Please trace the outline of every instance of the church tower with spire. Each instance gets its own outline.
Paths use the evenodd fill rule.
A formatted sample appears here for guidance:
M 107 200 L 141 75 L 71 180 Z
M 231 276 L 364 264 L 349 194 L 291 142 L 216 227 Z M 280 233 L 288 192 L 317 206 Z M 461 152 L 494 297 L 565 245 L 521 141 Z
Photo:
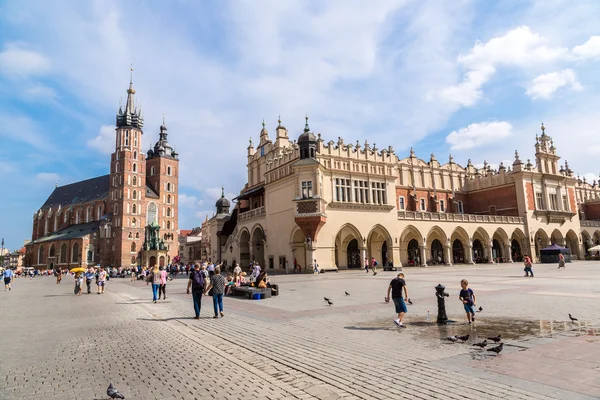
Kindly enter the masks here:
M 110 259 L 103 259 L 103 265 L 109 264 L 116 266 L 130 267 L 139 263 L 138 253 L 144 238 L 144 231 L 146 215 L 146 178 L 145 158 L 142 149 L 143 124 L 144 120 L 141 107 L 135 103 L 135 92 L 132 81 L 133 68 L 131 68 L 131 76 L 125 106 L 120 105 L 116 118 L 116 133 L 115 150 L 111 156 L 109 195 L 107 205 L 107 212 L 112 214 L 111 226 L 112 238 L 111 252 L 104 252 L 106 258 L 110 255 Z

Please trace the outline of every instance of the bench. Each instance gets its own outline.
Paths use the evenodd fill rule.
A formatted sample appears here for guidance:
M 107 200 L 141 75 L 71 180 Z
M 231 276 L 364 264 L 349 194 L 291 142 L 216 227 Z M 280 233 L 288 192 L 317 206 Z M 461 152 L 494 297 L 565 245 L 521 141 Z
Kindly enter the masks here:
M 261 299 L 266 298 L 270 298 L 272 295 L 272 288 L 259 288 L 247 286 L 241 286 L 239 287 L 234 287 L 232 290 L 232 296 L 244 296 L 249 299 L 253 298 L 254 294 L 261 294 Z

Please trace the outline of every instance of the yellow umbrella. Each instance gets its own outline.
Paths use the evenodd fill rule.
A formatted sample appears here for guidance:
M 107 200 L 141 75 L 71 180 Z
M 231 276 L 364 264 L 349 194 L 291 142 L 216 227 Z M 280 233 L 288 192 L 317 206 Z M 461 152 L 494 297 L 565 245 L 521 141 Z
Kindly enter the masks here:
M 74 268 L 69 271 L 72 273 L 81 273 L 86 271 L 86 269 L 81 267 L 76 267 L 78 268 Z

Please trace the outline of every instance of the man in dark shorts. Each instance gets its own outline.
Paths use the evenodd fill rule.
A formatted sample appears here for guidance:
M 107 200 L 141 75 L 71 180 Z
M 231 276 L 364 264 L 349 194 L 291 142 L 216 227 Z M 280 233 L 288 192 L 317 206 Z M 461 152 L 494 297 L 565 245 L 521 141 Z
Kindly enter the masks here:
M 408 301 L 408 295 L 407 288 L 403 273 L 399 273 L 390 283 L 387 290 L 387 294 L 385 300 L 388 303 L 390 299 L 390 290 L 392 295 L 391 297 L 394 303 L 396 312 L 398 315 L 394 322 L 398 327 L 403 327 L 402 319 L 407 311 L 405 301 Z M 404 298 L 401 296 L 404 290 Z

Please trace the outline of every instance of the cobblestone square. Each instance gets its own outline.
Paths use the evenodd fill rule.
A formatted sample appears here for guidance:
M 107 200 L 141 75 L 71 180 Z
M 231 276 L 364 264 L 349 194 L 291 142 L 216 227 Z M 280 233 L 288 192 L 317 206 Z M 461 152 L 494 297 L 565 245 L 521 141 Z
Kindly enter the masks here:
M 381 272 L 375 277 L 360 270 L 316 275 L 277 275 L 271 279 L 281 287 L 281 295 L 260 301 L 225 297 L 225 317 L 213 320 L 212 299 L 204 296 L 201 320 L 194 320 L 191 298 L 185 294 L 185 275 L 167 284 L 167 299 L 153 305 L 150 286 L 127 279 L 110 279 L 105 294 L 74 296 L 71 277 L 56 285 L 54 278 L 17 279 L 12 291 L 1 293 L 3 352 L 0 375 L 4 388 L 0 395 L 4 399 L 104 399 L 110 381 L 129 399 L 432 399 L 546 399 L 600 399 L 600 322 L 598 303 L 600 296 L 600 262 L 576 262 L 559 271 L 554 264 L 534 265 L 535 278 L 524 278 L 522 264 L 508 264 L 404 269 L 412 305 L 405 318 L 406 328 L 398 328 L 393 324 L 394 308 L 383 301 L 387 287 L 396 272 Z M 482 309 L 473 328 L 468 325 L 458 295 L 461 278 L 468 279 Z M 456 322 L 447 326 L 434 325 L 436 314 L 435 287 L 439 282 L 446 286 L 448 318 Z M 472 346 L 473 342 L 501 333 L 506 348 L 499 356 Z M 441 339 L 453 334 L 470 335 L 468 343 L 453 343 Z M 334 304 L 329 307 L 322 297 L 329 297 Z M 568 320 L 569 313 L 579 319 L 576 323 Z

